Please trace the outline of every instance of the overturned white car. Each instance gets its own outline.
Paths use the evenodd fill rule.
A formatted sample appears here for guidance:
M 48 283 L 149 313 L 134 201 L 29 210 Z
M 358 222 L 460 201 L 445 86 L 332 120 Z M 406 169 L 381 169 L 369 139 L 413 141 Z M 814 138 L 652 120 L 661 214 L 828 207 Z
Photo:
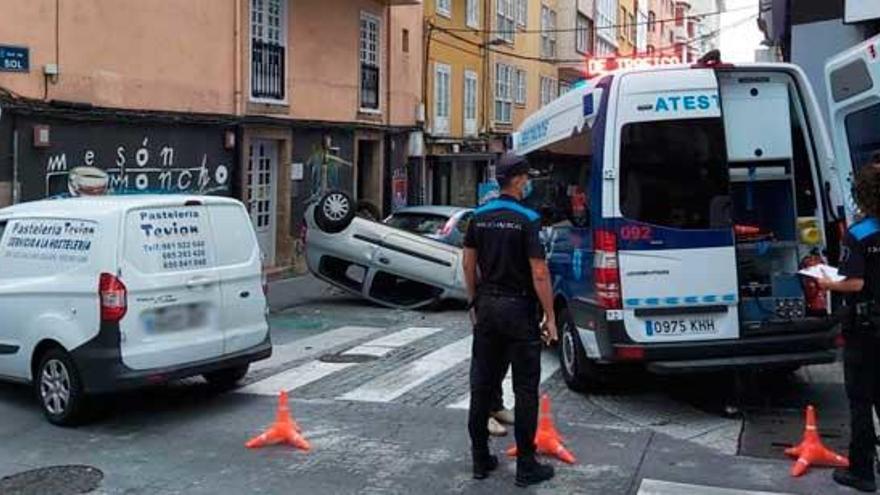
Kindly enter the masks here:
M 376 303 L 394 308 L 409 309 L 423 307 L 445 299 L 466 299 L 466 294 L 461 263 L 462 250 L 454 246 L 378 222 L 355 216 L 355 203 L 349 195 L 340 191 L 329 191 L 306 210 L 305 219 L 308 230 L 306 236 L 306 252 L 308 268 L 318 278 Z

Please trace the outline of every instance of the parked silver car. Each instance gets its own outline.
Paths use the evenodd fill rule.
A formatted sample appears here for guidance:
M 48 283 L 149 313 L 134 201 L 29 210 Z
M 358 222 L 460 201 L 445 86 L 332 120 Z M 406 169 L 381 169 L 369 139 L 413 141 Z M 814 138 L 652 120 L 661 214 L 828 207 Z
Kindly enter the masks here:
M 356 216 L 355 203 L 349 195 L 340 191 L 329 191 L 306 210 L 306 255 L 308 268 L 315 276 L 347 291 L 388 307 L 408 309 L 423 307 L 444 299 L 466 299 L 461 262 L 462 252 L 460 248 L 420 234 Z

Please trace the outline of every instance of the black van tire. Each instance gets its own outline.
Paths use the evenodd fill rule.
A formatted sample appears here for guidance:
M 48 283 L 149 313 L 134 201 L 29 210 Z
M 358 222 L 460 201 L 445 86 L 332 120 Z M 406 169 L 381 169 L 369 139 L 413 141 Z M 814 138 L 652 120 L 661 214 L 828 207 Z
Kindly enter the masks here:
M 242 365 L 218 370 L 204 374 L 203 376 L 210 385 L 219 389 L 224 390 L 234 388 L 247 374 L 249 370 L 249 364 Z
M 560 366 L 565 383 L 571 390 L 582 393 L 600 390 L 609 383 L 609 378 L 606 372 L 600 369 L 598 365 L 588 358 L 585 351 L 571 314 L 567 307 L 557 309 L 557 326 L 559 334 L 559 354 Z
M 85 393 L 79 372 L 72 359 L 68 353 L 59 347 L 53 347 L 42 354 L 34 371 L 33 384 L 36 397 L 45 416 L 50 423 L 59 426 L 75 426 L 84 423 L 91 414 L 91 406 L 89 398 Z M 54 399 L 50 397 L 53 393 L 59 394 Z M 66 396 L 66 400 L 59 399 Z
M 355 216 L 356 212 L 355 205 L 350 195 L 342 191 L 335 190 L 328 192 L 321 197 L 315 206 L 314 211 L 314 218 L 315 222 L 320 229 L 327 233 L 337 233 L 347 228 Z

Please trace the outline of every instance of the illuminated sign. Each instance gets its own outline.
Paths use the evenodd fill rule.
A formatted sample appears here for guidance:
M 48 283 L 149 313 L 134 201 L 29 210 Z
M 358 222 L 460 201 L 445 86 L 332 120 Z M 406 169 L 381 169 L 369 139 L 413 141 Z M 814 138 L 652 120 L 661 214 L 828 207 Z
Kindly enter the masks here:
M 642 57 L 620 57 L 598 58 L 591 58 L 586 60 L 588 77 L 594 77 L 603 75 L 616 70 L 640 68 L 674 65 L 680 65 L 682 62 L 678 56 L 646 56 Z

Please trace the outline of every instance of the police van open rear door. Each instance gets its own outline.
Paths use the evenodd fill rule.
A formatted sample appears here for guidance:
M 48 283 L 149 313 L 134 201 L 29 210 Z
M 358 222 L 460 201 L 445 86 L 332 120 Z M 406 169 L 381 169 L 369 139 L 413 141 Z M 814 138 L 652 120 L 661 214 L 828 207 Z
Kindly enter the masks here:
M 856 208 L 851 194 L 853 177 L 853 172 L 870 161 L 873 155 L 880 151 L 880 35 L 852 48 L 830 59 L 826 65 L 825 72 L 830 120 L 829 125 L 835 151 L 835 159 L 834 170 L 829 172 L 836 174 L 843 190 L 848 220 L 852 221 Z
M 712 70 L 687 69 L 659 74 L 646 72 L 624 74 L 620 79 L 618 105 L 613 105 L 616 143 L 610 143 L 617 156 L 615 170 L 606 160 L 603 196 L 616 198 L 612 204 L 604 204 L 605 217 L 616 217 L 616 228 L 597 233 L 597 251 L 610 235 L 618 250 L 623 316 L 628 337 L 636 343 L 678 342 L 735 339 L 739 337 L 737 267 L 734 239 L 728 216 L 729 186 L 724 129 L 720 109 L 717 78 Z

